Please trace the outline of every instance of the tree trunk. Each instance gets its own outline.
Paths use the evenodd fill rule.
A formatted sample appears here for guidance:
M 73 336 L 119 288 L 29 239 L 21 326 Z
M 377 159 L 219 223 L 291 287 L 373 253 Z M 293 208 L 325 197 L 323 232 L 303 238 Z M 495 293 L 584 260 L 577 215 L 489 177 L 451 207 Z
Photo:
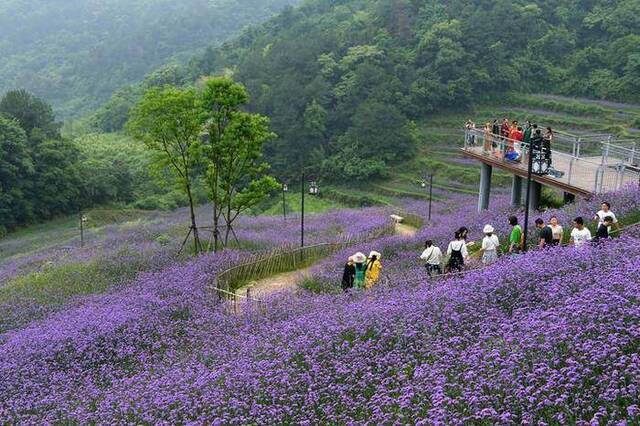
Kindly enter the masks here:
M 187 183 L 186 187 L 189 203 L 190 212 L 191 226 L 194 236 L 194 245 L 195 255 L 199 254 L 201 248 L 198 230 L 196 222 L 195 213 L 194 203 L 190 185 Z

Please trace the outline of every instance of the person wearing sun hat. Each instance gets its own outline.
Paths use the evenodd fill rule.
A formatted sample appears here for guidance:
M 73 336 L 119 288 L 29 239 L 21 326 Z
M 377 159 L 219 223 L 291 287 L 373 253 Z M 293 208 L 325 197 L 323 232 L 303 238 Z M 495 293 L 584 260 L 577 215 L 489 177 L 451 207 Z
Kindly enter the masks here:
M 371 251 L 369 257 L 366 269 L 366 275 L 365 288 L 370 289 L 373 285 L 377 283 L 380 277 L 380 273 L 382 269 L 382 265 L 380 261 L 381 255 L 378 251 Z
M 345 293 L 354 286 L 355 274 L 355 263 L 352 255 L 346 263 L 343 271 L 342 284 L 342 288 Z
M 485 236 L 482 241 L 482 263 L 486 266 L 496 262 L 498 259 L 499 240 L 495 232 L 494 228 L 490 225 L 486 225 L 483 230 Z
M 367 257 L 363 253 L 359 252 L 352 256 L 354 262 L 355 274 L 353 285 L 353 289 L 360 290 L 364 288 L 366 269 L 367 271 Z

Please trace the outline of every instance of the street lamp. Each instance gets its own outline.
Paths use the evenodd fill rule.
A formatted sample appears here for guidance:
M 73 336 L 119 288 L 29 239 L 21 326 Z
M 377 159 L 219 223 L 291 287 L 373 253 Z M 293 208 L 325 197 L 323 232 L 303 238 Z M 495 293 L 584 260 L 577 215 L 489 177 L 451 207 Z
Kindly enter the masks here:
M 80 234 L 81 244 L 81 248 L 84 247 L 84 225 L 88 220 L 86 216 L 81 213 L 80 214 L 79 222 L 80 224 Z
M 288 191 L 288 185 L 287 183 L 283 183 L 282 188 L 282 200 L 283 214 L 283 218 L 286 222 L 286 202 L 285 195 Z
M 311 181 L 309 190 L 309 194 L 317 196 L 319 193 L 319 189 L 318 185 L 316 181 Z
M 533 154 L 532 143 L 533 142 L 529 141 L 528 146 L 528 158 L 527 181 L 527 186 L 525 200 L 525 214 L 524 218 L 523 241 L 523 251 L 527 252 L 527 238 L 528 234 L 529 214 L 531 191 L 532 176 L 533 160 Z
M 304 247 L 304 232 L 305 204 L 306 182 L 304 168 L 301 175 L 301 247 Z M 310 195 L 318 196 L 320 191 L 318 183 L 315 180 L 310 182 L 309 190 L 308 191 Z
M 428 177 L 429 181 L 429 199 L 428 216 L 428 220 L 431 221 L 432 211 L 433 189 L 433 177 L 434 177 L 433 173 L 430 173 Z M 423 178 L 420 182 L 420 184 L 421 188 L 426 189 L 427 187 L 427 182 L 426 178 Z

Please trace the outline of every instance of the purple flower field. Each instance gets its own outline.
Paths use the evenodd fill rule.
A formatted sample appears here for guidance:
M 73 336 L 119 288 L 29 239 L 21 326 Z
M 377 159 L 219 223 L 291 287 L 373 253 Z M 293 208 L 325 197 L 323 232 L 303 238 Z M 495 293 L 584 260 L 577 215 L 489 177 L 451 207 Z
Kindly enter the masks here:
M 492 223 L 502 237 L 507 230 L 506 218 L 510 212 L 506 199 L 493 199 L 492 211 L 477 215 L 474 199 L 459 198 L 436 207 L 434 222 L 411 239 L 388 237 L 352 248 L 381 250 L 389 284 L 359 295 L 274 295 L 265 312 L 246 305 L 241 315 L 228 314 L 205 289 L 217 272 L 247 255 L 239 250 L 204 256 L 139 275 L 132 283 L 105 294 L 88 296 L 43 319 L 0 335 L 0 423 L 197 424 L 631 424 L 639 423 L 640 343 L 640 231 L 632 228 L 621 238 L 580 250 L 565 248 L 533 252 L 514 258 L 504 258 L 489 269 L 470 272 L 463 277 L 430 282 L 420 279 L 419 245 L 428 236 L 444 247 L 454 229 L 466 224 L 476 240 L 484 223 Z M 610 196 L 620 217 L 639 211 L 640 192 L 634 189 Z M 599 201 L 580 202 L 557 213 L 564 225 L 576 214 L 591 216 Z M 336 282 L 347 250 L 319 265 L 316 273 Z M 369 210 L 363 216 L 347 213 L 344 220 L 377 223 Z M 415 202 L 406 208 L 423 214 L 425 205 Z M 339 222 L 340 213 L 328 220 L 318 222 Z

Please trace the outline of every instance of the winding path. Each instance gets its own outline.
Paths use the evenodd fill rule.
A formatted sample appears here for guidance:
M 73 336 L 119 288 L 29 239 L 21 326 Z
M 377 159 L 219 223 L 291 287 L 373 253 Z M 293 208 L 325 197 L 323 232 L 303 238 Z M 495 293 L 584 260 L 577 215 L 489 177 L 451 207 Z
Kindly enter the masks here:
M 289 291 L 296 292 L 298 285 L 304 278 L 311 276 L 311 270 L 313 266 L 302 269 L 279 274 L 259 280 L 238 290 L 238 294 L 245 294 L 247 289 L 250 288 L 252 297 L 261 298 L 280 291 Z M 399 223 L 395 225 L 395 234 L 407 238 L 413 238 L 416 234 L 418 229 L 405 224 Z

